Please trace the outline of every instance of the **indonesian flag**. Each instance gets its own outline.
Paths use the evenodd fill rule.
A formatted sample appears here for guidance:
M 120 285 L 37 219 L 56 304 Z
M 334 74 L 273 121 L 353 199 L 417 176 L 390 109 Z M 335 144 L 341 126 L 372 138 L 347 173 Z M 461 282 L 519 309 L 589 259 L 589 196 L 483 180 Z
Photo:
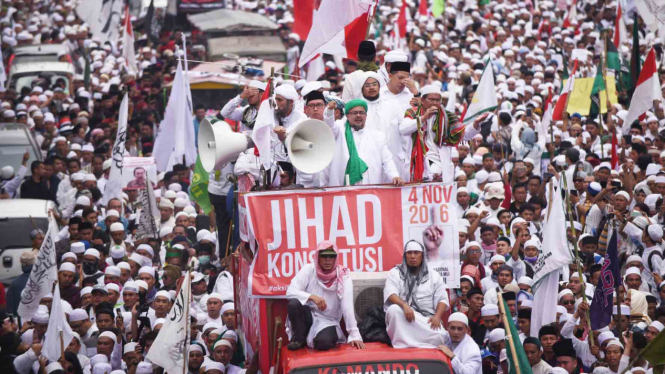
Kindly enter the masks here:
M 364 40 L 369 21 L 369 15 L 374 2 L 365 0 L 323 0 L 315 16 L 298 65 L 302 67 L 319 53 L 325 53 L 352 59 L 357 59 L 357 52 L 360 42 Z
M 573 86 L 574 88 L 575 75 L 578 65 L 578 60 L 575 60 L 574 66 L 570 75 L 553 111 L 552 120 L 556 121 L 563 120 L 563 114 L 566 110 L 567 100 L 569 93 L 572 92 Z
M 127 5 L 126 12 L 124 29 L 123 42 L 123 56 L 125 60 L 125 64 L 128 71 L 138 75 L 138 71 L 136 57 L 134 46 L 134 36 L 129 8 Z
M 293 15 L 294 17 L 293 32 L 299 35 L 302 40 L 306 40 L 312 26 L 312 23 L 318 8 L 321 4 L 321 0 L 294 0 L 293 5 Z
M 622 9 L 620 3 L 618 3 L 617 10 L 613 40 L 614 45 L 618 48 L 620 47 L 621 43 L 627 41 L 627 31 L 625 23 L 622 17 Z
M 549 130 L 553 115 L 552 100 L 552 90 L 550 86 L 548 95 L 544 105 L 545 110 L 542 119 L 541 124 L 543 133 L 547 133 Z
M 407 29 L 406 6 L 406 2 L 404 1 L 403 0 L 400 10 L 396 23 L 399 33 L 397 36 L 400 38 L 404 38 L 406 37 Z
M 420 0 L 419 7 L 419 14 L 423 16 L 427 16 L 428 14 L 428 0 Z M 405 3 L 404 1 L 403 4 Z
M 562 26 L 563 29 L 570 27 L 572 25 L 572 21 L 577 19 L 577 17 L 576 0 L 574 0 L 571 6 L 568 11 L 563 23 Z
M 660 89 L 660 84 L 656 66 L 655 50 L 652 48 L 648 54 L 636 84 L 635 90 L 633 94 L 628 112 L 623 123 L 629 126 L 641 115 L 652 108 L 654 104 L 654 100 L 662 100 L 662 93 Z

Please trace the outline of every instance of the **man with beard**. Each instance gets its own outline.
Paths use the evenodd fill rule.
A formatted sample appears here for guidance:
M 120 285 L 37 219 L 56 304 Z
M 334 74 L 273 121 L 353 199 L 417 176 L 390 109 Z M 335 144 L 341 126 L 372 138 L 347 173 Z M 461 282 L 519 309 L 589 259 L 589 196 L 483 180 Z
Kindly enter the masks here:
M 188 374 L 198 374 L 206 356 L 204 347 L 198 342 L 193 342 L 189 347 Z
M 299 111 L 295 108 L 295 104 L 299 97 L 298 93 L 293 86 L 287 85 L 281 85 L 275 89 L 275 103 L 277 107 L 275 111 L 275 122 L 277 126 L 273 129 L 274 134 L 271 134 L 271 146 L 273 149 L 275 161 L 288 161 L 288 155 L 284 146 L 279 146 L 278 143 L 285 140 L 290 129 L 305 118 L 305 114 Z
M 394 348 L 416 347 L 421 348 L 435 348 L 444 343 L 446 333 L 442 326 L 441 319 L 449 304 L 448 298 L 441 275 L 427 266 L 424 246 L 416 241 L 412 240 L 405 245 L 403 262 L 390 271 L 384 287 L 384 308 L 386 312 L 386 329 Z
M 388 147 L 386 135 L 381 132 L 365 128 L 368 104 L 362 99 L 355 99 L 346 104 L 345 111 L 348 118 L 337 121 L 332 128 L 336 140 L 335 149 L 335 154 L 329 168 L 327 186 L 334 186 L 365 184 L 378 184 L 390 179 L 395 186 L 404 184 L 393 161 L 393 156 Z M 334 111 L 329 107 L 323 115 L 327 117 L 332 116 Z

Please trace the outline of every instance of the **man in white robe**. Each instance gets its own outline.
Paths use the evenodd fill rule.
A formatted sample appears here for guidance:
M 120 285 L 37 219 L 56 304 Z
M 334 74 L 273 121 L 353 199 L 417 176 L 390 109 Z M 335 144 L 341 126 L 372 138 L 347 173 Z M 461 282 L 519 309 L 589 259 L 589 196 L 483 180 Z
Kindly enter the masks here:
M 353 304 L 353 283 L 348 274 L 349 270 L 338 263 L 338 247 L 330 241 L 324 241 L 318 244 L 314 258 L 314 263 L 306 264 L 293 278 L 287 290 L 286 296 L 289 300 L 288 309 L 288 332 L 290 337 L 289 350 L 296 350 L 306 346 L 319 350 L 329 350 L 339 343 L 344 344 L 347 340 L 341 329 L 340 320 L 344 318 L 349 344 L 360 349 L 365 349 L 363 341 L 357 326 Z
M 384 308 L 386 312 L 386 318 L 387 332 L 394 348 L 435 348 L 444 343 L 446 334 L 441 322 L 443 314 L 449 307 L 448 296 L 441 276 L 427 265 L 424 245 L 412 239 L 406 244 L 402 263 L 389 271 L 384 290 Z
M 410 77 L 411 64 L 407 62 L 395 62 L 390 65 L 389 78 L 387 83 L 382 89 L 380 93 L 381 98 L 387 103 L 390 111 L 388 115 L 389 121 L 385 121 L 381 123 L 382 129 L 386 136 L 388 145 L 401 178 L 406 181 L 408 175 L 408 169 L 404 166 L 406 158 L 402 136 L 400 132 L 399 124 L 403 117 L 404 112 L 411 106 L 411 101 L 418 93 L 415 83 Z
M 457 311 L 449 317 L 448 324 L 448 330 L 445 334 L 445 343 L 438 348 L 450 359 L 453 369 L 453 374 L 473 374 L 482 373 L 482 361 L 479 347 L 467 332 L 468 328 L 468 319 L 466 315 Z
M 362 88 L 365 82 L 365 71 L 364 67 L 368 67 L 377 68 L 374 62 L 376 55 L 376 47 L 373 41 L 362 41 L 359 46 L 358 51 L 359 69 L 345 76 L 342 95 L 341 97 L 344 102 L 347 102 L 360 97 Z M 377 78 L 381 79 L 378 75 L 377 73 Z
M 388 83 L 389 79 L 389 72 L 391 68 L 391 64 L 395 62 L 408 62 L 408 57 L 405 53 L 395 50 L 387 53 L 384 57 L 384 64 L 380 68 L 378 73 L 379 73 L 381 80 L 380 84 L 384 85 Z
M 258 113 L 259 106 L 261 102 L 261 98 L 266 88 L 266 83 L 256 80 L 252 80 L 243 90 L 241 94 L 228 101 L 221 110 L 220 113 L 224 118 L 241 122 L 241 131 L 243 132 L 247 131 L 251 133 Z M 246 99 L 249 105 L 240 106 L 240 104 Z
M 327 186 L 338 186 L 347 185 L 346 176 L 349 175 L 349 184 L 380 184 L 389 179 L 394 185 L 403 185 L 402 181 L 393 160 L 393 156 L 388 148 L 386 137 L 382 132 L 365 128 L 367 113 L 367 104 L 364 100 L 356 99 L 346 104 L 345 111 L 347 118 L 336 121 L 332 127 L 336 142 L 335 147 L 335 155 L 327 171 Z M 323 114 L 328 118 L 334 116 L 334 111 L 330 105 Z M 349 134 L 347 135 L 347 125 Z

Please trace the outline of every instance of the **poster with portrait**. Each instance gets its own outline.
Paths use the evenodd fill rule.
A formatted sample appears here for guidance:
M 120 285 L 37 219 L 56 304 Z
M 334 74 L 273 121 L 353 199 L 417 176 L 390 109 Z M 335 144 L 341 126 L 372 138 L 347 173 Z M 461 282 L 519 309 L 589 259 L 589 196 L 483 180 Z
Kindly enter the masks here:
M 144 189 L 148 178 L 152 183 L 153 187 L 156 188 L 157 182 L 157 172 L 155 160 L 153 157 L 124 157 L 122 180 L 123 191 Z

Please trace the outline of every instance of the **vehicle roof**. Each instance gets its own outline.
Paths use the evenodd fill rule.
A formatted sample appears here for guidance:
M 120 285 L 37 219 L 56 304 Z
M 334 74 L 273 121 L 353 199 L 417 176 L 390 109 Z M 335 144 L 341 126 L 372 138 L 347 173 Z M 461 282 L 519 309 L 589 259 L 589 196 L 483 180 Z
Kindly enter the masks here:
M 23 218 L 31 216 L 34 218 L 48 218 L 48 209 L 50 201 L 46 200 L 30 199 L 4 199 L 0 201 L 0 218 Z
M 23 63 L 13 64 L 10 69 L 10 75 L 29 73 L 36 72 L 34 73 L 47 72 L 57 72 L 73 74 L 76 73 L 72 64 L 68 62 L 54 61 L 48 61 L 46 62 L 27 62 Z
M 27 126 L 23 124 L 17 123 L 0 123 L 0 145 L 30 145 L 30 140 L 27 136 L 28 132 L 26 132 Z
M 396 349 L 382 343 L 365 343 L 366 349 L 360 350 L 348 344 L 341 344 L 330 350 L 326 351 L 317 351 L 313 349 L 307 348 L 291 351 L 284 347 L 281 352 L 283 359 L 284 366 L 292 370 L 296 368 L 315 367 L 319 367 L 329 365 L 336 365 L 349 363 L 358 364 L 365 362 L 379 362 L 404 360 L 413 361 L 417 360 L 438 361 L 442 361 L 450 367 L 450 362 L 446 355 L 438 349 L 428 349 L 416 348 Z
M 66 51 L 65 45 L 61 44 L 41 44 L 37 45 L 27 45 L 16 47 L 14 50 L 14 55 L 18 56 L 33 55 L 56 55 L 62 50 Z

